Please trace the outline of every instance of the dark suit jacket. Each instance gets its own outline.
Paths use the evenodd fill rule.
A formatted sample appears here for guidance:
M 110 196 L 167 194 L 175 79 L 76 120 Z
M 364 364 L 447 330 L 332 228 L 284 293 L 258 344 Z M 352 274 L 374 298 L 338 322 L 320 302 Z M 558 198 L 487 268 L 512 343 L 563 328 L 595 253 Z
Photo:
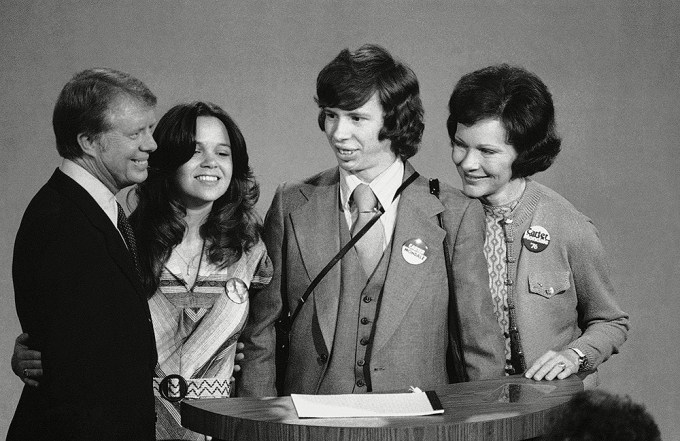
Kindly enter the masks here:
M 118 231 L 87 191 L 57 169 L 51 178 L 36 195 L 27 208 L 17 235 L 14 249 L 13 274 L 17 310 L 23 331 L 30 333 L 32 348 L 42 352 L 44 376 L 38 389 L 25 386 L 8 434 L 7 440 L 150 440 L 154 439 L 154 408 L 152 378 L 156 360 L 156 350 L 147 300 L 130 255 Z
M 402 390 L 410 385 L 429 387 L 448 382 L 446 358 L 450 327 L 457 322 L 447 314 L 449 295 L 443 249 L 444 230 L 438 226 L 437 214 L 442 213 L 449 241 L 467 372 L 471 380 L 503 376 L 504 356 L 503 345 L 491 304 L 486 263 L 483 255 L 484 217 L 480 203 L 447 186 L 442 186 L 440 200 L 430 194 L 428 180 L 420 177 L 404 190 L 400 198 L 393 238 L 393 248 L 377 321 L 370 363 L 373 391 Z M 274 395 L 274 333 L 272 324 L 281 310 L 282 298 L 287 299 L 290 310 L 294 310 L 298 299 L 313 279 L 340 249 L 339 230 L 339 173 L 336 166 L 303 182 L 280 185 L 266 217 L 264 237 L 275 271 L 272 283 L 251 299 L 251 318 L 241 340 L 246 344 L 238 395 Z M 321 282 L 307 301 L 292 327 L 290 356 L 285 383 L 285 393 L 316 393 L 333 349 L 341 281 L 341 265 L 336 265 Z M 423 264 L 413 265 L 406 262 L 401 253 L 402 243 L 415 238 L 421 238 L 429 248 L 429 256 Z M 413 168 L 406 162 L 405 178 L 414 172 Z

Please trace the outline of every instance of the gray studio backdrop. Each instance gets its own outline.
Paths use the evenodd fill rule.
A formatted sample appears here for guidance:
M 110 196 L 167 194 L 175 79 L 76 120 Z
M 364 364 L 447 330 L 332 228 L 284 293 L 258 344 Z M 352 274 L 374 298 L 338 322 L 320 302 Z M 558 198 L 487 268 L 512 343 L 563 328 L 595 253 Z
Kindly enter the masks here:
M 677 386 L 679 321 L 678 280 L 680 273 L 680 183 L 678 149 L 680 42 L 680 7 L 672 0 L 645 2 L 617 0 L 583 1 L 315 1 L 249 2 L 168 0 L 99 2 L 83 1 L 0 1 L 0 21 L 0 147 L 0 237 L 2 241 L 0 256 L 0 436 L 3 440 L 22 387 L 9 368 L 10 351 L 20 328 L 15 313 L 11 275 L 11 257 L 16 231 L 28 201 L 59 164 L 51 127 L 52 108 L 59 90 L 75 71 L 94 66 L 109 66 L 130 72 L 145 81 L 159 97 L 159 115 L 177 102 L 198 99 L 211 100 L 226 108 L 242 128 L 262 191 L 259 210 L 264 215 L 278 182 L 301 178 L 335 163 L 317 123 L 313 99 L 316 73 L 342 49 L 368 42 L 380 43 L 413 67 L 420 80 L 426 115 L 426 131 L 421 151 L 412 161 L 422 173 L 460 186 L 451 161 L 445 126 L 447 98 L 460 74 L 496 62 L 521 64 L 544 79 L 553 92 L 564 149 L 552 168 L 535 178 L 558 191 L 594 220 L 611 260 L 612 278 L 623 308 L 632 315 L 630 341 L 602 369 L 602 386 L 645 403 L 660 424 L 665 439 L 673 439 L 680 430 L 680 393 Z

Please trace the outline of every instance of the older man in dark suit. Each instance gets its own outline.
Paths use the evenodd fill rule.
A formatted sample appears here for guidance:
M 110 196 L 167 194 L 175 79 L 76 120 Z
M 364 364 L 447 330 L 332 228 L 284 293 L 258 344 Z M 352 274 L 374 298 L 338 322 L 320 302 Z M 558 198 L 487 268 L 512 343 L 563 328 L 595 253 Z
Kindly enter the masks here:
M 317 77 L 317 102 L 320 109 L 319 124 L 339 165 L 301 182 L 281 184 L 265 219 L 265 241 L 276 270 L 271 285 L 251 299 L 251 317 L 243 335 L 245 354 L 238 390 L 239 395 L 274 395 L 274 323 L 281 310 L 294 312 L 298 307 L 300 298 L 328 262 L 379 212 L 384 214 L 321 280 L 300 309 L 290 328 L 290 356 L 280 372 L 280 393 L 357 393 L 406 389 L 410 385 L 428 388 L 454 380 L 499 377 L 503 375 L 503 346 L 493 317 L 483 250 L 484 220 L 481 204 L 444 185 L 439 198 L 431 194 L 427 179 L 418 176 L 407 159 L 417 152 L 424 126 L 418 82 L 412 70 L 378 46 L 366 45 L 353 52 L 344 49 Z M 444 254 L 444 236 L 451 256 L 451 293 Z M 462 357 L 447 365 L 447 351 L 461 346 Z
M 63 89 L 54 108 L 53 121 L 58 153 L 63 157 L 62 164 L 31 201 L 24 215 L 15 242 L 13 272 L 17 311 L 23 330 L 31 335 L 31 347 L 41 352 L 45 373 L 39 388 L 25 386 L 8 434 L 7 440 L 154 440 L 154 407 L 151 381 L 156 361 L 156 350 L 146 296 L 139 278 L 134 238 L 126 218 L 114 195 L 124 187 L 141 182 L 147 177 L 147 157 L 157 147 L 152 136 L 156 98 L 143 83 L 127 74 L 109 69 L 92 69 L 77 73 Z

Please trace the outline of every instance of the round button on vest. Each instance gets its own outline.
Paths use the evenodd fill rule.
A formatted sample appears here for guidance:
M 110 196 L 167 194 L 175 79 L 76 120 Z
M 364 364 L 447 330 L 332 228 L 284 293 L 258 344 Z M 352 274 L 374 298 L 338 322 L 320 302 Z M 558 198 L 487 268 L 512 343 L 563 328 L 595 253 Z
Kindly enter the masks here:
M 357 361 L 357 365 L 361 367 L 362 366 L 364 366 L 365 362 L 363 359 L 361 359 Z
M 366 345 L 369 343 L 369 339 L 365 337 L 364 337 L 360 339 L 360 344 L 365 346 Z
M 365 325 L 370 323 L 369 319 L 365 317 L 364 317 L 362 318 L 361 319 L 361 324 Z
M 372 297 L 368 296 L 365 296 L 363 299 L 364 302 L 366 303 L 370 303 L 372 301 Z
M 365 385 L 365 384 L 364 380 L 360 379 L 356 381 L 356 385 L 359 387 L 364 387 Z

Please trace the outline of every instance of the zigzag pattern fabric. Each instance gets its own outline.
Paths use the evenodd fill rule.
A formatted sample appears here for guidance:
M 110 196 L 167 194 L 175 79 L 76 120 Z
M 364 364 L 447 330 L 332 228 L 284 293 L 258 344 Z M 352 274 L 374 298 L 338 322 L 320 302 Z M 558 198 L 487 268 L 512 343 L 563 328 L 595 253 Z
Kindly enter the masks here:
M 188 387 L 185 398 L 190 399 L 213 398 L 222 398 L 230 396 L 231 388 L 229 380 L 221 378 L 202 378 L 200 379 L 186 379 Z M 160 384 L 163 378 L 159 377 L 154 377 L 154 392 L 157 397 L 162 397 L 160 393 Z M 179 396 L 179 384 L 173 384 L 171 381 L 169 395 L 173 397 Z
M 484 248 L 484 253 L 487 261 L 489 277 L 489 284 L 494 312 L 505 341 L 506 373 L 512 371 L 510 337 L 509 331 L 510 319 L 508 311 L 507 290 L 505 283 L 507 276 L 507 268 L 506 255 L 507 251 L 503 229 L 500 223 L 512 210 L 508 207 L 495 207 L 484 205 L 486 224 L 486 234 Z
M 157 424 L 157 439 L 204 439 L 180 426 L 179 406 L 162 398 L 158 392 L 158 385 L 162 379 L 171 374 L 181 375 L 189 384 L 186 399 L 228 397 L 231 391 L 229 384 L 233 369 L 237 340 L 249 314 L 248 289 L 268 284 L 273 274 L 271 263 L 267 256 L 264 244 L 260 242 L 233 264 L 223 269 L 209 262 L 205 254 L 194 286 L 188 286 L 182 275 L 181 268 L 168 265 L 163 269 L 158 290 L 149 301 L 158 354 L 158 363 L 154 382 L 157 395 L 156 410 L 161 424 Z M 171 419 L 177 427 L 175 431 Z

